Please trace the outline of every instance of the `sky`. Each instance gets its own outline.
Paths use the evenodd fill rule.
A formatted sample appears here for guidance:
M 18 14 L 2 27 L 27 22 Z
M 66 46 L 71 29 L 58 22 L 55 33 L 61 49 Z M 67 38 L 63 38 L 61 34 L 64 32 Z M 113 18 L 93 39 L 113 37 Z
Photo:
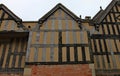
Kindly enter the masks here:
M 10 10 L 24 21 L 36 21 L 38 20 L 48 12 L 56 5 L 59 3 L 61 3 L 75 14 L 79 17 L 81 15 L 84 20 L 85 16 L 89 16 L 94 17 L 96 13 L 100 10 L 100 7 L 101 5 L 104 10 L 112 0 L 0 0 L 0 4 L 1 3 L 8 7 Z

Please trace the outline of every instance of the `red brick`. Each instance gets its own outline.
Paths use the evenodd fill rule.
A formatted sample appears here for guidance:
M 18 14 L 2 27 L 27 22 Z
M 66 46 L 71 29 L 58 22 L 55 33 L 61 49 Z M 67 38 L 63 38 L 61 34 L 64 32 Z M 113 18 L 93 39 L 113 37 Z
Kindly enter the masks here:
M 32 70 L 32 76 L 92 76 L 92 73 L 90 68 L 89 70 L 89 65 L 87 64 L 80 64 L 76 65 L 48 65 L 34 66 L 35 65 L 31 66 Z

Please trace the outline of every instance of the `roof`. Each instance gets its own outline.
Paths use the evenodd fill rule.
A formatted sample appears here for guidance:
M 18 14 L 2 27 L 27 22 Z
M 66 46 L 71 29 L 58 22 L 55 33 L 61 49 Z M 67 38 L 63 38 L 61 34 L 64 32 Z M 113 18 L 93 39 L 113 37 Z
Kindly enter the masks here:
M 70 16 L 76 21 L 80 20 L 79 19 L 79 17 L 78 17 L 72 12 L 60 3 L 58 4 L 46 14 L 41 18 L 40 18 L 38 22 L 42 21 L 43 22 L 50 16 L 59 9 L 61 9 Z
M 95 24 L 100 24 L 102 21 L 106 16 L 112 8 L 117 2 L 120 2 L 120 0 L 112 0 L 111 2 L 105 10 L 101 10 L 94 16 L 92 20 L 93 20 Z
M 17 22 L 21 22 L 23 20 L 21 19 L 17 16 L 10 10 L 3 4 L 0 4 L 0 9 L 4 10 L 4 12 L 8 14 L 10 16 Z
M 93 17 L 93 21 L 98 22 L 99 21 L 99 17 L 101 17 L 104 11 L 102 10 L 101 10 Z

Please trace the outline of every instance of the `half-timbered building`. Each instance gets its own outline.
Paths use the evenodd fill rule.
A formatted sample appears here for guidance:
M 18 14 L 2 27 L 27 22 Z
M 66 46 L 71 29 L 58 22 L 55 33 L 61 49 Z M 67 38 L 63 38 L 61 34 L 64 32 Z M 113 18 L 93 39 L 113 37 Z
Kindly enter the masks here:
M 88 15 L 85 19 L 81 19 L 83 18 L 77 16 L 63 5 L 60 3 L 58 4 L 52 9 L 37 21 L 23 21 L 4 5 L 0 3 L 0 76 L 119 76 L 120 74 L 120 0 L 112 0 L 105 10 L 104 11 L 101 7 L 100 11 L 91 19 Z

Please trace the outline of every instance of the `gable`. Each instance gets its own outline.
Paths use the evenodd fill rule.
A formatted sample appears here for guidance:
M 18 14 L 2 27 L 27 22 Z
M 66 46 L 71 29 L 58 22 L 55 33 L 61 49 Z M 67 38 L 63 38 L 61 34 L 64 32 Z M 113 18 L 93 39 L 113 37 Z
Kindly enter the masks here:
M 58 29 L 62 29 L 62 25 L 65 26 L 64 24 L 66 23 L 64 22 L 71 23 L 67 21 L 72 21 L 76 24 L 80 26 L 78 23 L 80 23 L 80 21 L 81 21 L 79 17 L 78 17 L 68 9 L 66 7 L 59 3 L 60 4 L 58 4 L 51 10 L 41 18 L 40 18 L 38 22 L 40 24 L 35 27 L 37 28 L 38 30 L 40 26 L 41 28 L 40 29 L 44 28 L 45 26 L 44 27 L 45 23 L 48 23 L 49 25 L 47 25 L 51 27 L 47 28 L 49 29 L 52 27 L 50 25 L 53 25 L 49 23 L 51 23 L 54 22 L 52 23 L 56 23 L 55 24 L 57 28 Z M 60 28 L 58 28 L 59 25 Z
M 120 9 L 119 6 L 120 8 L 120 1 L 118 0 L 112 0 L 110 4 L 107 6 L 105 10 L 101 10 L 97 13 L 98 14 L 94 16 L 93 19 L 94 23 L 96 24 L 100 24 L 106 17 L 107 16 L 108 16 L 110 12 L 112 12 L 113 9 L 115 13 L 116 11 L 116 15 L 117 13 L 120 14 L 118 13 Z
M 0 4 L 0 31 L 22 31 L 24 27 L 22 24 L 22 20 L 18 17 L 11 11 L 5 6 L 2 4 Z
M 52 15 L 51 13 L 51 17 L 50 15 L 46 20 L 47 21 L 44 21 L 40 28 L 40 30 L 80 30 L 79 26 L 78 28 L 79 25 L 73 18 L 64 11 L 61 9 L 56 10 Z
M 8 19 L 9 20 L 13 19 L 14 20 L 17 22 L 19 22 L 23 20 L 21 19 L 17 16 L 10 10 L 4 5 L 2 4 L 0 4 L 0 10 L 2 10 L 1 15 L 1 19 L 4 20 Z M 8 18 L 7 16 L 8 14 Z M 5 17 L 5 15 L 6 15 L 6 16 Z
M 59 9 L 61 9 L 68 14 L 70 15 L 68 16 L 71 16 L 74 20 L 78 21 L 79 19 L 79 17 L 78 17 L 72 12 L 60 3 L 58 4 L 46 14 L 41 18 L 40 17 L 39 22 L 42 21 L 43 22 L 50 16 Z
M 113 0 L 108 6 L 105 10 L 101 10 L 101 12 L 100 12 L 96 15 L 97 16 L 93 18 L 93 19 L 95 26 L 96 30 L 99 31 L 99 34 L 116 35 L 119 35 L 120 33 L 120 25 L 119 27 L 120 19 L 120 1 L 118 0 Z M 96 32 L 93 34 L 98 34 Z
M 119 18 L 120 14 L 120 6 L 117 1 L 112 8 L 111 6 L 111 8 L 107 14 L 104 18 L 102 22 L 105 22 L 107 18 L 108 23 L 109 22 L 120 22 Z

